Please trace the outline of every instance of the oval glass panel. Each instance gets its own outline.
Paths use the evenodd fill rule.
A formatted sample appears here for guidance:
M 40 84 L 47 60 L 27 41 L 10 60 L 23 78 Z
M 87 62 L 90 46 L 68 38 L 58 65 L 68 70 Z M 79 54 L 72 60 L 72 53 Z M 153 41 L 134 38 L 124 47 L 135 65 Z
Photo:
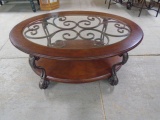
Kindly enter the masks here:
M 36 21 L 33 22 L 27 25 L 23 31 L 23 36 L 24 34 L 25 38 L 37 44 L 38 44 L 49 47 L 65 49 L 86 49 L 100 47 L 110 45 L 116 43 L 125 39 L 130 36 L 131 30 L 125 23 L 124 23 L 115 19 L 105 17 L 93 16 L 61 16 L 53 15 L 52 17 L 44 18 L 40 20 Z

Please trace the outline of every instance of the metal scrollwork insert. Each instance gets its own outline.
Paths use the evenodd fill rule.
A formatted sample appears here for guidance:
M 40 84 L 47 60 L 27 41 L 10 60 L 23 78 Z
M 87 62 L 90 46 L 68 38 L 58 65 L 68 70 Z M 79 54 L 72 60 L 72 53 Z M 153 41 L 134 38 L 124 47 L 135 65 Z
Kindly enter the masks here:
M 46 89 L 48 87 L 49 83 L 49 82 L 46 78 L 46 72 L 44 68 L 36 65 L 35 61 L 39 60 L 41 58 L 31 55 L 29 55 L 29 63 L 32 68 L 41 70 L 41 76 L 40 74 L 41 79 L 39 83 L 40 90 L 41 89 Z
M 108 79 L 109 83 L 113 86 L 118 84 L 118 78 L 116 74 L 116 67 L 122 65 L 123 65 L 127 62 L 129 57 L 128 54 L 129 53 L 125 53 L 119 56 L 123 57 L 122 58 L 122 62 L 120 62 L 116 64 L 115 63 L 112 67 L 111 75 L 112 74 L 110 78 Z
M 94 45 L 93 46 L 93 47 L 97 47 L 111 44 L 111 43 L 114 38 L 122 40 L 129 36 L 131 31 L 129 27 L 124 23 L 115 19 L 105 17 L 93 16 L 61 16 L 53 15 L 53 16 L 36 21 L 31 23 L 27 26 L 26 27 L 23 32 L 25 37 L 29 39 L 33 39 L 38 41 L 40 39 L 45 39 L 47 40 L 47 44 L 45 44 L 49 47 L 61 48 L 65 48 L 67 40 L 92 40 Z M 57 38 L 57 33 L 59 33 L 61 37 L 62 38 Z M 112 25 L 113 31 L 111 28 Z

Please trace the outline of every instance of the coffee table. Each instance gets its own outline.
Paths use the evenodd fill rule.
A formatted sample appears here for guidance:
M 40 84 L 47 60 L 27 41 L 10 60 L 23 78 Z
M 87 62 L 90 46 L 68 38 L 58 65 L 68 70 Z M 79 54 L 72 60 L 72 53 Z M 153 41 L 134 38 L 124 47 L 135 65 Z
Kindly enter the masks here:
M 41 78 L 39 85 L 40 89 L 46 89 L 48 86 L 50 81 L 54 81 L 68 83 L 82 83 L 95 81 L 105 79 L 107 79 L 111 85 L 118 85 L 118 78 L 116 74 L 120 67 L 126 63 L 128 59 L 128 52 L 134 48 L 142 41 L 143 37 L 143 31 L 137 24 L 132 21 L 122 17 L 111 14 L 103 13 L 99 12 L 83 11 L 67 11 L 63 12 L 50 13 L 30 18 L 21 22 L 12 29 L 10 33 L 10 39 L 13 45 L 20 50 L 28 54 L 29 54 L 29 63 L 34 72 L 40 76 Z

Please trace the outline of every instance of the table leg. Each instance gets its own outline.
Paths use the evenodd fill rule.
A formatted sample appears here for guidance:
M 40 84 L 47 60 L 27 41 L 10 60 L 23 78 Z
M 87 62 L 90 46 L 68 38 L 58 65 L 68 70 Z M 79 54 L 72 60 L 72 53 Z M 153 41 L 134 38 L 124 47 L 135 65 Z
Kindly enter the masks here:
M 134 1 L 128 0 L 127 5 L 126 3 L 126 7 L 129 11 L 131 9 L 133 2 Z
M 108 0 L 105 0 L 105 5 L 107 1 Z
M 158 0 L 158 8 L 156 16 L 157 17 L 160 10 L 160 0 Z
M 123 65 L 127 62 L 129 55 L 128 57 L 128 53 L 123 53 L 125 54 L 121 55 L 123 57 L 122 62 L 120 62 L 116 64 L 115 63 L 112 67 L 112 73 L 111 71 L 112 75 L 109 79 L 108 78 L 109 83 L 113 86 L 118 84 L 118 78 L 116 74 L 116 67 L 122 65 Z
M 33 0 L 29 0 L 32 8 L 33 12 L 36 12 L 36 8 L 34 3 Z
M 145 4 L 145 0 L 143 0 L 142 6 L 141 7 L 139 11 L 140 11 L 138 17 L 140 17 L 143 7 Z
M 2 0 L 0 0 L 0 5 L 4 5 L 2 3 Z
M 41 70 L 41 76 L 40 74 L 41 78 L 41 81 L 40 79 L 39 85 L 40 89 L 46 89 L 48 87 L 49 83 L 49 82 L 46 78 L 46 72 L 44 68 L 36 65 L 35 61 L 39 60 L 41 58 L 31 55 L 29 57 L 29 63 L 32 68 Z
M 108 9 L 109 9 L 111 4 L 111 0 L 109 0 L 109 2 Z
M 37 0 L 38 5 L 40 5 L 40 4 L 39 0 Z

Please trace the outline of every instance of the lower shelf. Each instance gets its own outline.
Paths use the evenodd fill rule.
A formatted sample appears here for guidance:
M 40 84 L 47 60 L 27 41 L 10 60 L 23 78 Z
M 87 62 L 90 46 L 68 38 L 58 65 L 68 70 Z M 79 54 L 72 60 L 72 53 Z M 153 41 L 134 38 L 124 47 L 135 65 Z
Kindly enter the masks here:
M 37 62 L 36 60 L 36 65 L 39 66 L 43 67 L 46 71 L 47 79 L 53 81 L 69 83 L 78 83 L 91 82 L 93 81 L 105 79 L 111 76 L 111 69 L 113 65 L 117 63 L 122 61 L 122 58 L 118 56 L 114 57 L 94 60 L 55 60 L 43 58 L 40 58 Z M 34 70 L 36 74 L 40 75 L 41 74 L 39 70 L 37 69 L 32 69 Z M 119 66 L 115 69 L 118 71 L 119 70 L 121 66 Z

